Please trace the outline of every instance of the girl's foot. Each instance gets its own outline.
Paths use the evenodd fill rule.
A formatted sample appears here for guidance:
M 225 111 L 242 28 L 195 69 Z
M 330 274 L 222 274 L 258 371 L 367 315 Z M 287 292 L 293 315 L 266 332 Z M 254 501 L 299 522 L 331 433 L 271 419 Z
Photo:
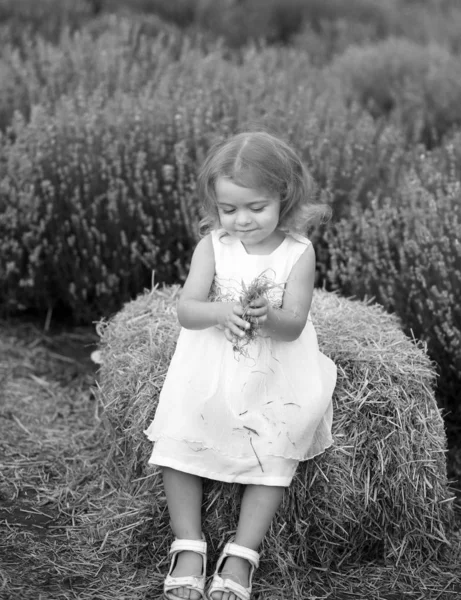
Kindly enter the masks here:
M 227 578 L 236 582 L 246 588 L 249 584 L 249 578 L 250 564 L 247 560 L 233 556 L 228 556 L 223 564 L 223 567 L 219 574 L 224 580 Z M 232 592 L 228 592 L 213 592 L 212 597 L 213 600 L 239 600 L 241 599 Z
M 172 573 L 172 577 L 191 576 L 198 576 L 202 575 L 202 556 L 196 552 L 188 551 L 181 551 L 177 556 L 176 564 Z M 174 595 L 181 599 L 198 600 L 201 598 L 200 593 L 195 590 L 191 590 L 186 587 L 179 587 L 170 591 L 170 594 Z

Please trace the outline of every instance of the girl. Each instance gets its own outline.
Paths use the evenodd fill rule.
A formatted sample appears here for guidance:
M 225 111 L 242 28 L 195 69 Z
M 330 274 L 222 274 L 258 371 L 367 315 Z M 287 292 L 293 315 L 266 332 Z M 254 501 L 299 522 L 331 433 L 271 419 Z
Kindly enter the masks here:
M 170 548 L 171 564 L 164 586 L 165 599 L 250 600 L 253 574 L 259 563 L 259 547 L 282 500 L 284 488 L 290 485 L 299 461 L 309 460 L 331 445 L 332 395 L 336 380 L 336 366 L 318 350 L 316 334 L 309 313 L 314 285 L 315 257 L 311 242 L 301 234 L 327 210 L 311 203 L 314 182 L 296 153 L 283 141 L 265 132 L 240 133 L 212 148 L 198 176 L 198 192 L 207 213 L 201 224 L 205 233 L 194 252 L 189 273 L 178 304 L 178 318 L 182 327 L 159 400 L 155 418 L 145 433 L 155 444 L 149 463 L 161 466 L 173 534 L 177 537 Z M 213 580 L 205 596 L 206 546 L 201 528 L 202 477 L 245 484 L 235 541 L 226 544 L 217 564 Z M 245 307 L 244 294 L 255 279 L 262 282 L 261 292 Z

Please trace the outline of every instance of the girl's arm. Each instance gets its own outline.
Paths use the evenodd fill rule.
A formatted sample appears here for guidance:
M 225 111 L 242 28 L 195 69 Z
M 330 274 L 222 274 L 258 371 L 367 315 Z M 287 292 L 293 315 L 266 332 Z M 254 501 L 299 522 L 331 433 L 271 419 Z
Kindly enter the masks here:
M 180 296 L 177 307 L 178 320 L 183 327 L 187 329 L 199 330 L 218 325 L 230 329 L 235 335 L 244 335 L 242 330 L 251 326 L 239 316 L 243 313 L 243 307 L 237 303 L 209 302 L 208 297 L 215 273 L 215 261 L 211 235 L 208 235 L 199 241 L 193 254 L 189 273 Z
M 285 288 L 282 306 L 280 309 L 274 308 L 264 301 L 265 306 L 251 309 L 248 313 L 259 318 L 261 325 L 262 334 L 284 341 L 293 341 L 298 338 L 304 328 L 310 308 L 313 294 L 315 274 L 315 252 L 312 245 L 309 245 L 293 267 L 288 278 Z

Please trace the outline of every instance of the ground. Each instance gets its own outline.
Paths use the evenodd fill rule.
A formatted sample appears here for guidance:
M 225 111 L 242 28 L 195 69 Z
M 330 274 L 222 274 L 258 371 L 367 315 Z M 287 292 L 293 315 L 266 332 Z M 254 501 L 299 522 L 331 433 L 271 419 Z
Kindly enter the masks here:
M 136 600 L 161 597 L 162 581 L 167 569 L 167 531 L 164 547 L 157 549 L 162 559 L 156 561 L 145 533 L 151 517 L 142 490 L 132 494 L 113 488 L 105 474 L 104 457 L 108 448 L 96 393 L 97 365 L 89 358 L 98 343 L 94 327 L 66 329 L 57 327 L 46 333 L 40 323 L 25 319 L 0 323 L 0 565 L 0 600 L 63 599 L 102 600 L 112 598 Z M 330 572 L 306 564 L 299 574 L 294 571 L 292 584 L 279 589 L 276 577 L 265 569 L 263 559 L 259 576 L 255 580 L 254 599 L 279 600 L 283 598 L 395 600 L 406 598 L 414 599 L 453 600 L 461 594 L 459 567 L 461 540 L 461 503 L 458 495 L 455 527 L 449 532 L 454 554 L 448 553 L 443 562 L 430 561 L 416 568 L 380 564 L 352 565 Z M 455 476 L 461 464 L 459 449 L 450 451 L 450 473 Z M 126 545 L 124 534 L 139 531 L 136 544 Z

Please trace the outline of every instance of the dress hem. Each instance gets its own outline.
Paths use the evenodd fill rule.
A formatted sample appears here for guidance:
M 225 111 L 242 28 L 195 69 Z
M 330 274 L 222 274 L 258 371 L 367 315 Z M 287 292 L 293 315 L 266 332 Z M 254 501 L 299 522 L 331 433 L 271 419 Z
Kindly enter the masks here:
M 156 454 L 154 459 L 155 448 L 148 462 L 149 465 L 169 467 L 177 470 L 213 480 L 229 483 L 275 486 L 289 487 L 296 472 L 299 462 L 305 462 L 314 458 L 322 454 L 329 448 L 333 446 L 333 440 L 320 451 L 307 458 L 300 460 L 296 459 L 297 463 L 290 477 L 278 477 L 262 476 L 260 477 L 240 475 L 232 476 L 227 476 L 221 472 L 216 474 L 212 473 L 208 470 L 199 468 L 190 464 L 185 464 L 170 457 L 166 457 Z
M 328 435 L 328 439 L 322 449 L 317 451 L 313 455 L 307 452 L 300 456 L 298 455 L 279 454 L 271 452 L 270 455 L 276 458 L 280 458 L 302 462 L 309 460 L 316 457 L 334 444 L 334 439 Z M 142 431 L 147 438 L 147 439 L 154 444 L 164 439 L 169 440 L 173 440 L 176 442 L 183 442 L 192 444 L 197 443 L 203 444 L 202 440 L 194 440 L 181 438 L 177 438 L 172 436 L 158 435 L 149 434 L 147 430 Z M 221 449 L 216 448 L 213 446 L 203 446 L 203 449 L 208 450 L 217 451 L 224 455 L 233 457 L 234 458 L 245 458 L 247 455 L 238 455 L 228 454 Z
M 189 465 L 185 465 L 171 458 L 156 456 L 155 460 L 150 459 L 147 464 L 173 468 L 173 469 L 202 477 L 216 481 L 221 481 L 227 483 L 231 483 L 273 486 L 288 487 L 291 483 L 296 467 L 291 477 L 277 477 L 263 476 L 259 478 L 252 476 L 247 477 L 243 476 L 227 476 L 222 473 L 213 474 L 208 470 L 202 469 Z

